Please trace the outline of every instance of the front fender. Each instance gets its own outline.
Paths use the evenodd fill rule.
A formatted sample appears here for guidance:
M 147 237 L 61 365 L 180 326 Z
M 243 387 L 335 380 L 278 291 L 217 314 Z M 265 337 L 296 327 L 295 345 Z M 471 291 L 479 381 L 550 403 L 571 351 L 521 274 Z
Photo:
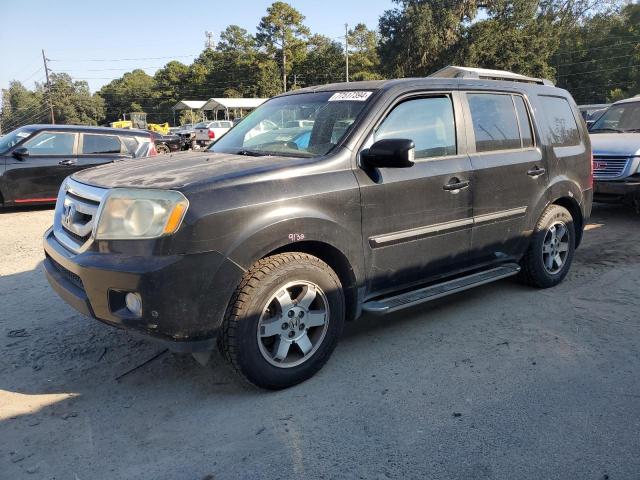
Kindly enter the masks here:
M 223 253 L 231 260 L 243 268 L 248 269 L 254 262 L 275 250 L 290 246 L 291 251 L 296 249 L 295 244 L 301 242 L 318 242 L 329 245 L 342 252 L 349 262 L 357 280 L 363 279 L 363 264 L 359 223 L 349 224 L 341 224 L 332 219 L 322 212 L 305 210 L 299 207 L 280 207 L 270 213 L 247 224 L 235 242 Z

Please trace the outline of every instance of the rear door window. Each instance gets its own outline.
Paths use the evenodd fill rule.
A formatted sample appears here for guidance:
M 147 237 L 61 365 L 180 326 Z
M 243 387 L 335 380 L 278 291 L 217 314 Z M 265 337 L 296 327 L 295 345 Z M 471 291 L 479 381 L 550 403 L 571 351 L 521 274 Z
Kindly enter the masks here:
M 109 135 L 85 134 L 83 138 L 82 154 L 116 154 L 121 153 L 122 147 L 119 139 L 117 136 Z
M 479 93 L 468 93 L 467 97 L 472 119 L 477 153 L 481 152 L 514 149 L 519 149 L 522 145 L 517 117 L 512 96 L 507 94 Z
M 407 100 L 395 107 L 374 133 L 374 141 L 390 138 L 399 139 L 412 139 L 415 144 L 415 158 L 417 159 L 450 155 L 455 155 L 457 151 L 456 144 L 455 124 L 453 106 L 451 100 L 448 96 L 437 96 Z M 344 129 L 349 128 L 346 123 Z
M 572 146 L 579 145 L 581 141 L 578 127 L 569 102 L 564 97 L 546 96 L 539 96 L 549 129 L 551 145 L 556 146 Z

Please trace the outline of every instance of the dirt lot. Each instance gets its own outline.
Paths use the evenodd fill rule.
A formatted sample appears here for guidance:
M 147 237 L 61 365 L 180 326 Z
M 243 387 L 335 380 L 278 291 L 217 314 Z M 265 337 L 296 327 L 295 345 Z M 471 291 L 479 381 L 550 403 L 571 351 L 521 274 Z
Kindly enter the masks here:
M 42 273 L 40 236 L 51 220 L 51 210 L 0 213 L 0 478 L 87 479 L 373 478 L 538 479 L 639 479 L 640 472 L 640 217 L 625 209 L 599 206 L 594 215 L 567 281 L 553 290 L 537 291 L 507 280 L 385 318 L 365 317 L 349 326 L 332 359 L 314 379 L 284 392 L 264 392 L 241 385 L 216 355 L 211 366 L 201 367 L 189 356 L 166 354 L 117 381 L 118 376 L 155 355 L 162 348 L 78 315 L 50 290 Z

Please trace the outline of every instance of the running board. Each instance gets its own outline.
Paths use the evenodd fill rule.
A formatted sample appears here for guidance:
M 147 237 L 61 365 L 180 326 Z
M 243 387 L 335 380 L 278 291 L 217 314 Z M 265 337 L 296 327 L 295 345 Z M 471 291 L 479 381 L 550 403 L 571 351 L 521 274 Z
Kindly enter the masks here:
M 449 295 L 464 291 L 471 288 L 515 275 L 520 271 L 520 265 L 513 263 L 509 263 L 496 268 L 479 272 L 452 280 L 411 291 L 402 294 L 365 302 L 362 307 L 363 311 L 378 315 L 382 315 L 440 298 Z

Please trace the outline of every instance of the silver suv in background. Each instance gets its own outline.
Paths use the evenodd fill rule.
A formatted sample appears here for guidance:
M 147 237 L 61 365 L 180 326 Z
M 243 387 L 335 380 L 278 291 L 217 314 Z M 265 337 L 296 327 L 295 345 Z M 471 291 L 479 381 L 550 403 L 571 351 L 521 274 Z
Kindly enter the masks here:
M 597 119 L 590 129 L 593 157 L 593 163 L 595 186 L 595 199 L 601 201 L 622 201 L 633 205 L 640 214 L 640 95 L 617 102 L 610 106 L 604 114 Z

